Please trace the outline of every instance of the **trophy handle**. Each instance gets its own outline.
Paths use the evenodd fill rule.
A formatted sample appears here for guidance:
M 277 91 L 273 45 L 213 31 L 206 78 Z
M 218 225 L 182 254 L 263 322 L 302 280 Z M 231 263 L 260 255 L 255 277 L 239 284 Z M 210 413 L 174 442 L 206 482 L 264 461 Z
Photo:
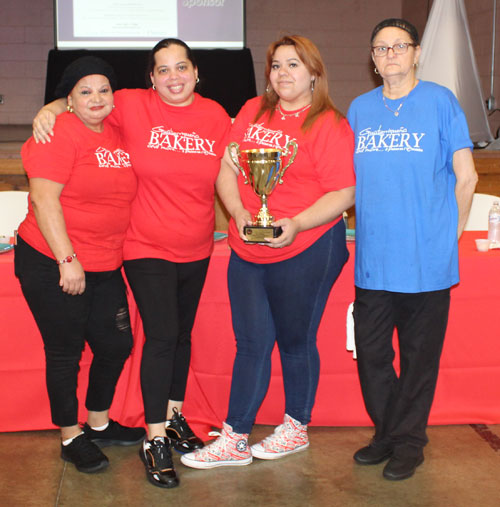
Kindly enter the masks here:
M 230 155 L 232 161 L 242 174 L 244 178 L 244 184 L 248 184 L 248 179 L 245 172 L 239 163 L 238 158 L 239 157 L 241 157 L 241 154 L 238 143 L 234 142 L 231 142 L 228 146 L 229 155 Z M 233 149 L 233 147 L 236 151 L 236 155 L 234 154 Z
M 290 148 L 293 147 L 293 152 L 289 159 L 287 164 L 285 166 L 281 172 L 279 181 L 279 185 L 283 183 L 283 177 L 285 172 L 289 166 L 293 163 L 297 153 L 298 149 L 297 143 L 295 141 L 291 140 L 287 143 L 287 144 L 285 148 L 285 153 L 287 156 L 290 152 Z

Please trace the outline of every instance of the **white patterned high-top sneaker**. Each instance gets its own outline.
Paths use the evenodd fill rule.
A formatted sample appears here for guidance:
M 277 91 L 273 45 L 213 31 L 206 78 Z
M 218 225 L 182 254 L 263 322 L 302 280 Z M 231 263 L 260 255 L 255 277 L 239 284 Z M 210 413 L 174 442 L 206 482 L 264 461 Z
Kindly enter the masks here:
M 285 456 L 294 453 L 304 450 L 309 446 L 307 430 L 307 425 L 303 425 L 298 421 L 286 414 L 285 414 L 283 424 L 276 427 L 273 433 L 260 442 L 251 446 L 252 455 L 257 458 L 264 459 L 277 459 Z
M 238 466 L 247 465 L 252 462 L 252 455 L 248 446 L 248 434 L 239 434 L 232 431 L 232 427 L 224 422 L 223 425 L 222 433 L 210 433 L 210 435 L 220 435 L 215 441 L 196 451 L 181 456 L 181 462 L 188 467 L 200 469 L 207 469 L 222 466 Z

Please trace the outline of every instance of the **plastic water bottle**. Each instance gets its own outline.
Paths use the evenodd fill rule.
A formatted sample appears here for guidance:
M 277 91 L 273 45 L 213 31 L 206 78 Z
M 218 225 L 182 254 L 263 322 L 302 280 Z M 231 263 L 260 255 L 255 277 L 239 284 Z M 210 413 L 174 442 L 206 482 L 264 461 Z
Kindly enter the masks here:
M 499 201 L 494 201 L 492 206 L 489 212 L 488 219 L 488 240 L 490 241 L 490 245 L 500 245 L 500 206 Z

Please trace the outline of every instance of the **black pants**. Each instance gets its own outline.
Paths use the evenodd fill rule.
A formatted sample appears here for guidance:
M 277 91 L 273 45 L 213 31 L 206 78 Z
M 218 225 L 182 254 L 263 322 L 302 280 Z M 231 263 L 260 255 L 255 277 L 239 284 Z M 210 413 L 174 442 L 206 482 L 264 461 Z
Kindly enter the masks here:
M 120 270 L 101 272 L 86 272 L 86 289 L 82 295 L 74 296 L 64 293 L 59 286 L 59 269 L 55 261 L 34 249 L 19 237 L 15 251 L 15 274 L 19 278 L 23 293 L 37 324 L 43 339 L 46 359 L 46 379 L 53 423 L 58 426 L 72 426 L 78 423 L 77 380 L 81 356 L 86 340 L 93 353 L 86 400 L 86 409 L 93 411 L 103 411 L 109 409 L 114 395 L 116 384 L 133 345 L 125 286 Z
M 354 307 L 355 337 L 359 378 L 367 411 L 375 425 L 375 440 L 393 445 L 408 454 L 421 452 L 421 448 L 427 443 L 426 428 L 437 382 L 440 358 L 448 320 L 450 297 L 450 289 L 412 294 L 369 290 L 356 287 L 356 296 Z M 395 355 L 392 343 L 394 327 L 398 332 L 400 359 L 400 376 L 396 375 L 393 365 Z
M 169 400 L 184 401 L 191 354 L 191 333 L 199 301 L 205 280 L 209 262 L 209 258 L 194 262 L 180 263 L 148 258 L 125 261 L 124 266 L 127 278 L 132 289 L 143 323 L 145 338 L 141 366 L 141 383 L 146 423 L 155 424 L 165 421 L 167 408 Z

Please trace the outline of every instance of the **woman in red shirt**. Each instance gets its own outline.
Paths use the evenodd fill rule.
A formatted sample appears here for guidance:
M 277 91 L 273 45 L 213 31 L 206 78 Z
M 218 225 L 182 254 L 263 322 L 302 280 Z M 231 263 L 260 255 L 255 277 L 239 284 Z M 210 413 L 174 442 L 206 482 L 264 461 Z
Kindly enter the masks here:
M 41 145 L 31 138 L 22 147 L 22 160 L 29 178 L 30 188 L 28 216 L 20 226 L 15 255 L 15 268 L 22 290 L 36 321 L 43 339 L 46 359 L 46 378 L 53 423 L 61 428 L 61 457 L 83 472 L 95 472 L 106 467 L 109 461 L 96 445 L 130 445 L 139 443 L 145 436 L 144 428 L 127 428 L 109 418 L 109 411 L 118 379 L 133 345 L 125 286 L 121 273 L 123 243 L 130 219 L 130 205 L 136 193 L 136 181 L 127 152 L 118 130 L 105 120 L 113 109 L 113 90 L 116 82 L 113 69 L 100 58 L 83 57 L 70 64 L 65 70 L 55 93 L 67 100 L 69 110 L 60 116 L 52 143 Z M 88 421 L 82 429 L 78 424 L 78 403 L 76 392 L 79 362 L 86 341 L 93 352 L 86 402 Z
M 238 143 L 240 150 L 261 148 L 285 150 L 292 139 L 298 147 L 296 156 L 283 177 L 283 184 L 278 184 L 268 197 L 268 206 L 275 218 L 274 225 L 282 229 L 281 235 L 267 238 L 260 244 L 248 244 L 244 229 L 262 205 L 260 199 L 244 179 L 229 157 L 225 155 L 217 185 L 217 190 L 232 218 L 229 228 L 229 242 L 232 249 L 228 274 L 228 283 L 237 352 L 234 365 L 228 414 L 220 437 L 212 444 L 181 457 L 182 463 L 190 467 L 203 469 L 221 466 L 250 464 L 252 458 L 273 459 L 306 449 L 308 445 L 307 431 L 319 378 L 319 356 L 316 344 L 316 334 L 329 293 L 348 257 L 342 212 L 354 204 L 353 134 L 345 118 L 337 111 L 328 95 L 326 71 L 318 50 L 310 40 L 299 36 L 287 36 L 270 45 L 267 54 L 266 79 L 269 83 L 264 96 L 249 100 L 237 116 L 229 139 Z M 258 410 L 267 392 L 271 371 L 271 353 L 276 342 L 280 351 L 286 400 L 284 420 L 269 437 L 249 448 L 248 438 Z
M 141 383 L 148 434 L 141 453 L 148 480 L 156 486 L 169 488 L 179 485 L 172 462 L 170 445 L 180 452 L 189 452 L 203 446 L 203 442 L 195 436 L 181 412 L 185 394 L 191 351 L 191 333 L 212 250 L 215 219 L 215 183 L 219 173 L 221 159 L 228 142 L 230 118 L 219 104 L 196 93 L 195 88 L 198 81 L 198 70 L 192 51 L 183 41 L 176 39 L 163 39 L 150 52 L 148 75 L 152 85 L 150 89 L 120 90 L 115 93 L 115 109 L 109 120 L 120 128 L 138 180 L 137 196 L 132 204 L 130 225 L 124 245 L 124 267 L 142 318 L 145 336 L 141 367 Z M 35 131 L 42 141 L 53 122 L 54 116 L 65 108 L 65 101 L 57 101 L 44 107 L 35 120 Z

